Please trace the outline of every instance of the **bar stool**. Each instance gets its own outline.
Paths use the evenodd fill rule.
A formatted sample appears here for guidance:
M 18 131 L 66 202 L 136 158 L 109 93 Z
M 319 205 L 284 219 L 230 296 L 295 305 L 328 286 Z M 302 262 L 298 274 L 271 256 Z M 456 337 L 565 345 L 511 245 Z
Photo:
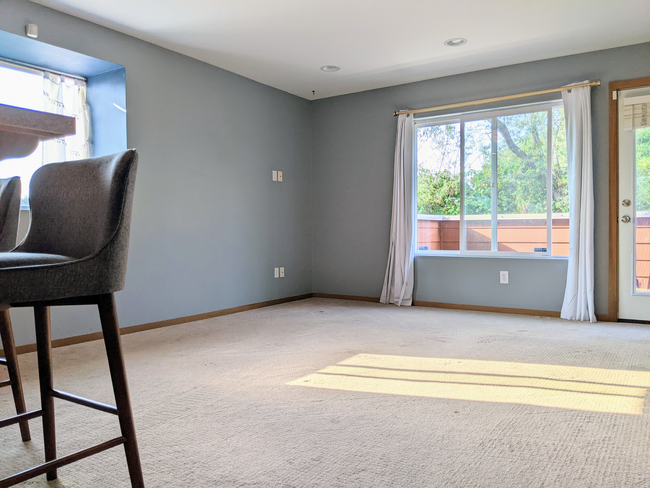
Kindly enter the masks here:
M 43 474 L 50 480 L 56 479 L 58 468 L 120 445 L 124 446 L 132 488 L 145 488 L 143 480 L 121 345 L 118 322 L 113 293 L 124 288 L 133 194 L 137 164 L 137 154 L 134 149 L 122 153 L 79 161 L 44 165 L 34 173 L 30 186 L 31 222 L 28 234 L 21 244 L 10 252 L 0 254 L 0 309 L 6 310 L 11 307 L 34 307 L 41 405 L 40 410 L 20 414 L 0 422 L 1 427 L 42 416 L 45 448 L 45 463 L 0 480 L 0 488 L 8 487 Z M 50 306 L 89 305 L 98 306 L 116 405 L 111 406 L 54 389 L 51 362 Z M 54 414 L 55 398 L 116 415 L 119 421 L 122 436 L 57 459 Z
M 0 179 L 0 252 L 7 252 L 15 247 L 19 220 L 21 191 L 21 183 L 19 177 Z M 26 409 L 22 386 L 20 373 L 12 330 L 10 326 L 9 314 L 8 310 L 1 310 L 0 315 L 0 337 L 2 341 L 5 357 L 0 357 L 0 365 L 6 365 L 9 375 L 9 380 L 0 383 L 0 387 L 11 386 L 15 406 L 17 414 L 25 413 Z M 28 420 L 22 420 L 19 424 L 22 440 L 25 442 L 31 440 Z

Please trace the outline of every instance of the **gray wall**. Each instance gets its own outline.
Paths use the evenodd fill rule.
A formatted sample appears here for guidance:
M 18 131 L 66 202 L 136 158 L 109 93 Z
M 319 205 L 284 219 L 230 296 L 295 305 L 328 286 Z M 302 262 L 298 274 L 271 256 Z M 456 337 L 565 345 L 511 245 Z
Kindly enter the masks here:
M 116 295 L 122 326 L 146 323 L 312 292 L 379 297 L 388 251 L 394 147 L 396 124 L 392 111 L 541 89 L 587 79 L 601 79 L 603 86 L 592 91 L 596 209 L 596 313 L 607 313 L 608 203 L 607 82 L 650 75 L 650 44 L 641 45 L 488 70 L 310 102 L 206 64 L 24 0 L 0 1 L 0 30 L 23 36 L 25 23 L 39 24 L 40 41 L 127 67 L 128 145 L 140 151 L 126 289 Z M 550 310 L 560 310 L 567 261 L 425 257 L 416 259 L 416 300 Z M 86 307 L 71 307 L 53 311 L 54 338 L 73 336 L 100 330 L 95 311 Z M 12 310 L 18 345 L 34 342 L 32 320 L 27 310 Z M 510 270 L 510 286 L 498 286 L 498 270 Z M 284 183 L 271 183 L 271 169 L 284 170 Z M 271 268 L 285 265 L 287 278 L 274 280 Z
M 601 80 L 603 85 L 592 90 L 595 208 L 595 296 L 597 313 L 604 314 L 608 312 L 608 82 L 650 75 L 650 43 L 633 46 L 504 67 L 326 99 L 313 102 L 313 213 L 314 292 L 378 297 L 381 291 L 388 251 L 396 119 L 391 112 L 406 108 L 418 108 L 543 89 L 585 80 Z M 566 261 L 480 258 L 419 257 L 416 261 L 415 300 L 560 311 L 566 278 Z M 498 285 L 498 273 L 501 269 L 510 271 L 510 285 Z
M 0 30 L 23 36 L 25 23 L 38 24 L 40 41 L 125 66 L 126 72 L 128 119 L 128 145 L 139 150 L 140 160 L 136 186 L 126 288 L 116 295 L 121 325 L 126 326 L 174 318 L 311 292 L 312 266 L 311 239 L 311 135 L 309 102 L 218 68 L 24 0 L 3 0 L 0 4 Z M 89 307 L 62 307 L 53 311 L 53 336 L 58 339 L 100 330 L 96 311 Z M 31 316 L 26 310 L 11 310 L 18 345 L 34 342 Z M 272 168 L 284 171 L 284 183 L 271 182 Z M 273 279 L 273 266 L 285 266 L 286 278 Z

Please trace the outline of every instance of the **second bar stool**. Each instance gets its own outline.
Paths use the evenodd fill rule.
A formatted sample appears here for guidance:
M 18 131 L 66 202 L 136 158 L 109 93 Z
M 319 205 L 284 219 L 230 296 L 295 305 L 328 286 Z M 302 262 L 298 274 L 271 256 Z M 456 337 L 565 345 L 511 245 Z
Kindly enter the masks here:
M 6 179 L 0 179 L 0 252 L 7 252 L 16 247 L 16 243 L 19 220 L 21 192 L 21 182 L 19 176 Z M 22 387 L 21 378 L 10 319 L 8 310 L 0 310 L 0 337 L 2 341 L 5 357 L 0 357 L 0 365 L 6 365 L 9 375 L 9 380 L 0 383 L 0 387 L 8 386 L 12 387 L 12 392 L 17 415 L 27 412 Z M 19 424 L 22 440 L 25 442 L 31 440 L 28 420 L 22 420 Z

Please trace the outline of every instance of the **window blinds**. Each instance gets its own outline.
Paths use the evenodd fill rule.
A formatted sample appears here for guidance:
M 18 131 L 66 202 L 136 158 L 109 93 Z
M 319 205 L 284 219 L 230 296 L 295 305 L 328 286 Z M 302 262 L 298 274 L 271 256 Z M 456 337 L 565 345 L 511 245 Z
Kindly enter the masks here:
M 627 98 L 624 101 L 624 111 L 623 115 L 624 121 L 624 129 L 630 131 L 637 128 L 650 127 L 650 95 L 646 96 L 643 96 Z

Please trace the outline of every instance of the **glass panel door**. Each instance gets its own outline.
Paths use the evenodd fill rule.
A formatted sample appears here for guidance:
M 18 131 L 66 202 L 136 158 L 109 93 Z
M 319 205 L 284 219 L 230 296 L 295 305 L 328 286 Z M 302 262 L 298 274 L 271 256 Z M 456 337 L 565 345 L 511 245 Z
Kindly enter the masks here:
M 636 103 L 639 98 L 644 98 L 650 95 L 650 87 L 619 91 L 618 99 L 619 123 L 618 137 L 619 159 L 619 191 L 618 214 L 619 248 L 619 308 L 618 315 L 619 319 L 650 321 L 650 141 L 650 127 L 642 122 L 636 126 L 626 123 L 625 108 Z
M 636 205 L 635 214 L 635 230 L 634 234 L 635 264 L 634 288 L 636 293 L 650 294 L 650 127 L 635 129 L 635 201 Z

